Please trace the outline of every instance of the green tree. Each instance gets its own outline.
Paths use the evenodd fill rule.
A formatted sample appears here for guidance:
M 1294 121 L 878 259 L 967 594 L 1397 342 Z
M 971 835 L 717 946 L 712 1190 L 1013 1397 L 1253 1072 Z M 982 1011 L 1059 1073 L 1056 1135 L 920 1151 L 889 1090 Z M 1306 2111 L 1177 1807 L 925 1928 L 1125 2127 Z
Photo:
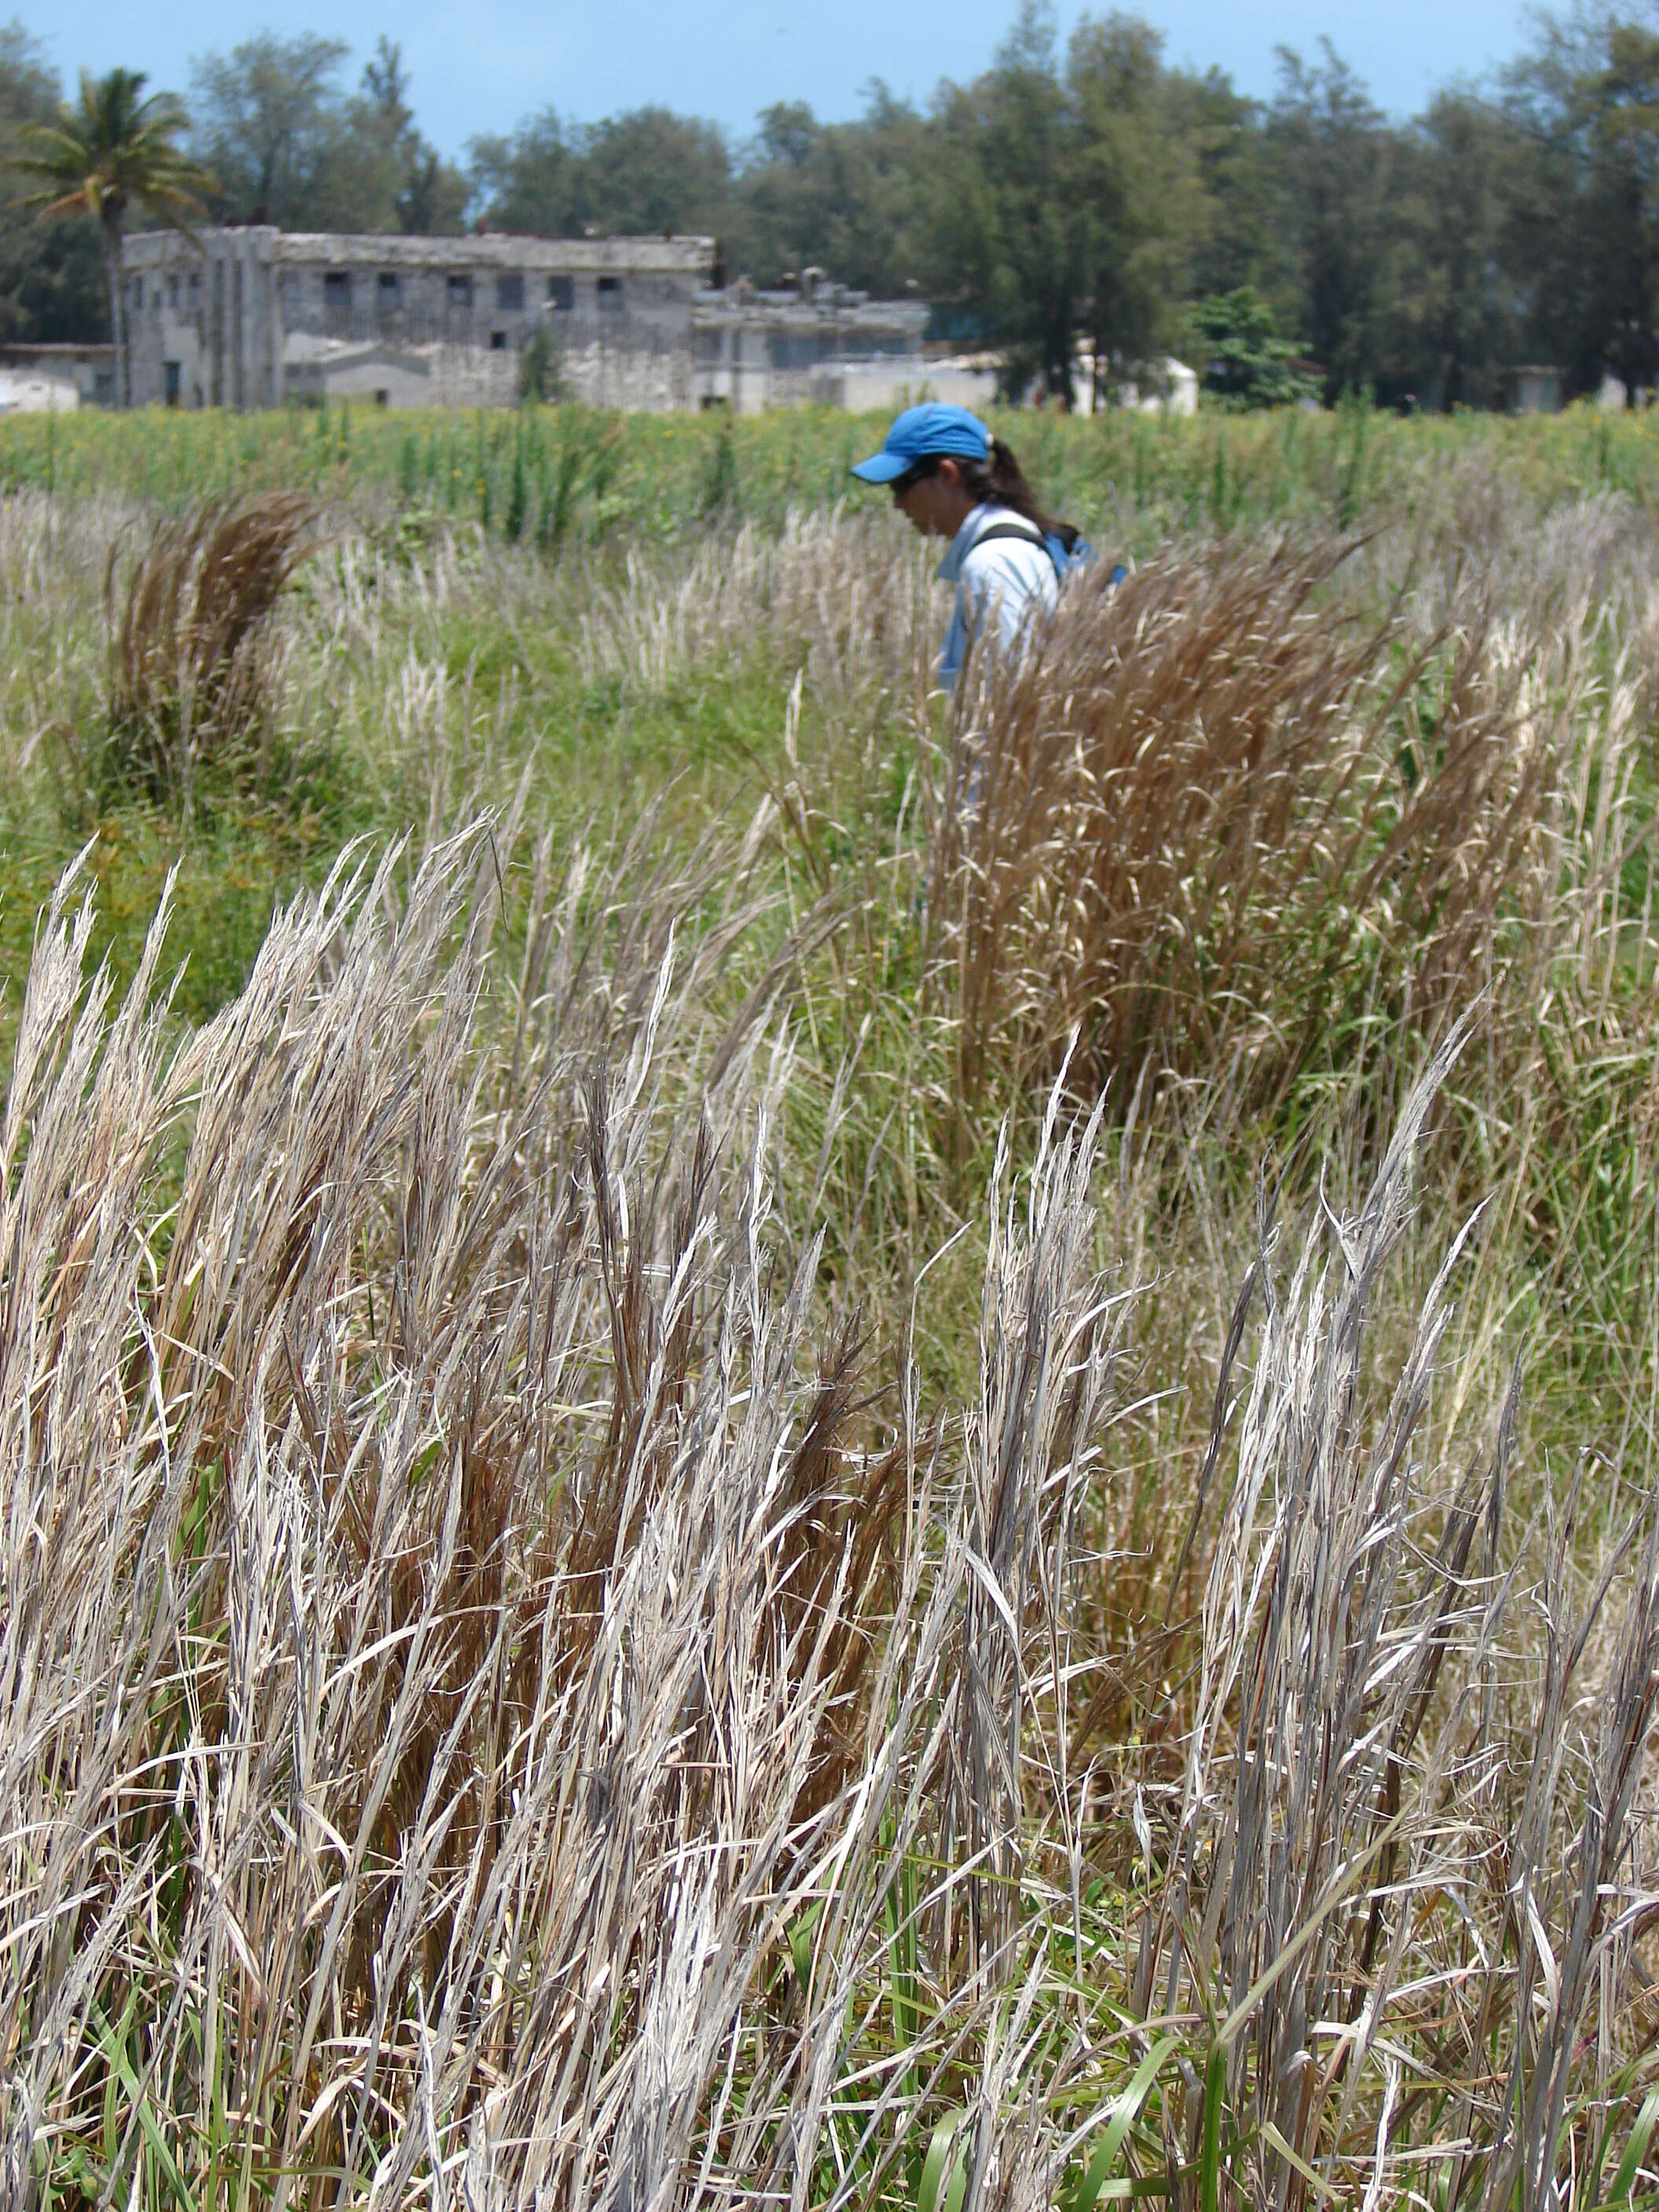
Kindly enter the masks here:
M 552 108 L 530 118 L 511 136 L 477 137 L 470 145 L 472 189 L 486 220 L 495 228 L 568 234 L 590 231 L 612 235 L 665 231 L 719 233 L 730 215 L 731 157 L 723 135 L 715 125 L 649 106 L 609 118 L 592 125 L 567 128 Z
M 177 143 L 188 126 L 184 111 L 168 94 L 143 97 L 144 74 L 116 69 L 100 79 L 82 72 L 78 103 L 61 105 L 55 122 L 26 126 L 13 165 L 34 184 L 21 204 L 50 220 L 78 212 L 90 216 L 96 223 L 109 306 L 118 399 L 123 407 L 131 402 L 120 267 L 122 238 L 128 215 L 134 209 L 191 234 L 189 219 L 204 212 L 203 195 L 212 188 L 212 179 L 182 153 Z
M 635 234 L 657 232 L 713 233 L 720 229 L 728 210 L 732 160 L 723 133 L 714 123 L 676 115 L 659 106 L 646 106 L 602 120 L 582 133 L 580 207 L 583 228 L 591 226 L 602 234 Z
M 460 170 L 444 161 L 418 131 L 410 99 L 410 80 L 403 64 L 400 47 L 382 35 L 363 71 L 361 91 L 348 118 L 383 149 L 394 173 L 396 226 L 406 234 L 455 234 L 460 231 L 471 185 Z
M 349 50 L 343 41 L 306 33 L 288 39 L 264 31 L 223 55 L 204 55 L 194 64 L 198 152 L 221 179 L 214 211 L 225 220 L 264 220 L 287 228 L 363 233 L 454 233 L 460 229 L 471 185 L 459 172 L 443 161 L 418 132 L 400 48 L 382 35 L 353 94 L 340 83 Z
M 990 70 L 967 88 L 945 86 L 937 98 L 930 199 L 931 271 L 935 289 L 1002 351 L 1004 388 L 1015 394 L 1034 374 L 1067 405 L 1073 400 L 1074 361 L 1092 273 L 1092 234 L 1079 173 L 1077 113 L 1059 69 L 1052 9 L 1028 0 Z
M 1098 380 L 1140 371 L 1171 343 L 1206 210 L 1200 174 L 1190 141 L 1182 133 L 1158 33 L 1139 18 L 1120 14 L 1082 20 L 1060 67 L 1052 11 L 1029 0 L 990 71 L 968 88 L 945 87 L 936 103 L 927 173 L 933 285 L 964 322 L 1003 349 L 1005 386 L 1015 392 L 1035 373 L 1048 392 L 1071 404 L 1079 341 L 1092 339 Z
M 1510 75 L 1508 109 L 1524 136 L 1528 161 L 1510 210 L 1511 266 L 1528 301 L 1528 334 L 1534 349 L 1565 369 L 1571 391 L 1592 390 L 1609 367 L 1632 392 L 1659 380 L 1659 34 L 1638 21 L 1610 14 L 1563 21 L 1544 18 L 1539 46 Z
M 1466 92 L 1441 94 L 1395 143 L 1389 197 L 1394 216 L 1390 250 L 1379 277 L 1369 377 L 1381 399 L 1443 408 L 1503 404 L 1508 370 L 1520 359 L 1522 295 L 1508 259 L 1509 215 L 1523 181 L 1525 153 L 1511 120 L 1499 108 Z
M 1158 34 L 1139 19 L 1114 14 L 1101 22 L 1086 18 L 1073 37 L 1066 78 L 1075 115 L 1075 168 L 1087 218 L 1088 290 L 1085 318 L 1093 343 L 1097 386 L 1127 374 L 1144 378 L 1146 366 L 1170 348 L 1179 327 L 1192 255 L 1204 218 L 1203 196 L 1193 145 L 1176 125 Z
M 319 217 L 319 190 L 329 160 L 338 153 L 343 125 L 337 76 L 349 50 L 343 41 L 307 33 L 288 40 L 264 31 L 224 54 L 204 54 L 192 64 L 193 151 L 218 179 L 213 212 L 228 221 L 263 220 L 288 228 L 323 228 Z
M 24 220 L 22 180 L 12 166 L 27 126 L 52 122 L 60 101 L 60 85 L 38 43 L 16 22 L 0 26 L 0 340 L 39 342 L 97 340 L 106 336 L 106 313 L 97 238 L 90 225 L 72 216 L 48 222 Z
M 1274 191 L 1273 216 L 1294 257 L 1295 281 L 1291 313 L 1322 368 L 1328 399 L 1370 382 L 1375 360 L 1376 301 L 1395 225 L 1389 198 L 1390 133 L 1358 80 L 1324 40 L 1321 64 L 1310 68 L 1293 52 L 1280 51 L 1280 85 L 1267 120 L 1267 151 Z
M 736 177 L 728 239 L 734 260 L 766 283 L 816 264 L 842 283 L 891 297 L 916 287 L 927 254 L 923 217 L 931 146 L 930 126 L 916 110 L 877 82 L 868 90 L 864 116 L 850 124 L 825 125 L 803 103 L 781 103 L 763 112 Z
M 1227 407 L 1244 410 L 1291 404 L 1317 393 L 1316 381 L 1296 367 L 1299 347 L 1280 336 L 1271 305 L 1252 288 L 1246 287 L 1198 302 L 1189 313 L 1189 342 L 1204 390 Z
M 556 110 L 550 106 L 525 119 L 513 133 L 476 137 L 467 147 L 473 198 L 491 225 L 503 230 L 568 235 L 575 228 L 580 156 Z
M 1192 297 L 1204 298 L 1252 285 L 1289 313 L 1296 291 L 1296 260 L 1274 211 L 1275 191 L 1261 103 L 1239 93 L 1222 70 L 1212 69 L 1202 75 L 1172 70 L 1164 96 L 1170 131 L 1184 143 L 1196 170 L 1200 197 L 1200 216 L 1189 249 L 1188 279 Z

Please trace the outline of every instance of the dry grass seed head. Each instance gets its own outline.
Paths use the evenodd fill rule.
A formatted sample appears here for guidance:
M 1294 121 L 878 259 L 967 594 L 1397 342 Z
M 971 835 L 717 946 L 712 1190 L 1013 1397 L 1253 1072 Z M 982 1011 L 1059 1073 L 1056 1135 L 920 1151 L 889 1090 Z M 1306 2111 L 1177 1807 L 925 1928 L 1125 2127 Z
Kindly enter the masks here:
M 106 603 L 110 636 L 106 713 L 111 729 L 133 746 L 151 780 L 164 790 L 180 790 L 198 764 L 253 734 L 270 706 L 271 668 L 265 648 L 267 619 L 296 568 L 319 544 L 316 505 L 301 494 L 271 493 L 203 501 L 156 529 L 147 547 L 124 574 L 117 549 L 112 550 L 106 574 Z
M 1040 653 L 969 666 L 929 837 L 933 991 L 956 1022 L 959 1095 L 967 1107 L 1051 1078 L 1068 1053 L 1083 1097 L 1113 1079 L 1125 1104 L 1137 1080 L 1238 1069 L 1241 1105 L 1271 1098 L 1368 1009 L 1413 1012 L 1425 1030 L 1498 963 L 1507 917 L 1530 918 L 1540 830 L 1558 771 L 1559 717 L 1541 700 L 1517 732 L 1526 672 L 1496 661 L 1485 632 L 1407 646 L 1391 621 L 1363 629 L 1326 588 L 1346 547 L 1279 543 L 1149 562 L 1115 590 L 1069 593 Z

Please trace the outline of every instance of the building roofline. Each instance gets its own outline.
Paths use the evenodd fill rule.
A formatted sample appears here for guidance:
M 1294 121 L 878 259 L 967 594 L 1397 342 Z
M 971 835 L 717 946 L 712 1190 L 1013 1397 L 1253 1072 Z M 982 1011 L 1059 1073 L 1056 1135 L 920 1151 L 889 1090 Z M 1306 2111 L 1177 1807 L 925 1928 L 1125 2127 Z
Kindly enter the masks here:
M 0 342 L 0 362 L 20 358 L 27 362 L 113 360 L 113 346 L 106 342 Z
M 841 307 L 827 301 L 785 304 L 709 293 L 694 301 L 691 313 L 694 330 L 721 330 L 737 325 L 800 333 L 834 330 L 877 330 L 920 336 L 929 319 L 929 307 L 909 301 L 869 301 Z
M 711 265 L 716 250 L 714 238 L 679 234 L 667 238 L 650 234 L 573 239 L 496 232 L 454 237 L 284 232 L 275 227 L 211 227 L 198 234 L 208 252 L 229 240 L 246 241 L 256 259 L 292 266 L 381 266 L 459 270 L 497 264 L 506 267 L 578 271 L 696 274 Z M 123 242 L 123 259 L 134 269 L 202 257 L 202 251 L 178 232 L 164 230 L 127 234 Z

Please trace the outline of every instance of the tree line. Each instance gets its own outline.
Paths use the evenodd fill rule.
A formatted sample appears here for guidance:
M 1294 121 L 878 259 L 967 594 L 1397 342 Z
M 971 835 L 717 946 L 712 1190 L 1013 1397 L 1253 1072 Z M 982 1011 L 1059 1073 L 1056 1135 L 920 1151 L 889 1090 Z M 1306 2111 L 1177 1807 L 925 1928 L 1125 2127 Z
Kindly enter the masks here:
M 813 266 L 843 285 L 930 301 L 937 335 L 997 353 L 1007 386 L 1074 397 L 1080 354 L 1109 388 L 1171 352 L 1193 357 L 1218 395 L 1237 404 L 1367 390 L 1389 406 L 1503 405 L 1523 363 L 1556 367 L 1569 395 L 1594 390 L 1610 371 L 1634 394 L 1659 382 L 1659 31 L 1652 19 L 1607 11 L 1540 20 L 1532 46 L 1486 86 L 1448 88 L 1410 121 L 1390 120 L 1328 42 L 1313 58 L 1283 51 L 1273 98 L 1245 96 L 1224 72 L 1172 67 L 1158 32 L 1132 14 L 1086 16 L 1063 42 L 1046 7 L 1028 0 L 988 70 L 915 106 L 876 84 L 855 120 L 826 123 L 802 102 L 769 106 L 741 143 L 712 123 L 649 106 L 582 125 L 549 107 L 447 162 L 421 133 L 399 49 L 383 39 L 354 83 L 343 42 L 265 33 L 196 62 L 185 101 L 187 154 L 210 177 L 210 217 L 314 229 L 456 234 L 475 225 L 551 234 L 688 231 L 716 236 L 726 271 L 773 285 Z M 107 319 L 95 240 L 76 222 L 21 223 L 0 204 L 0 340 L 103 336 Z M 21 24 L 0 29 L 0 152 L 57 111 L 61 89 Z

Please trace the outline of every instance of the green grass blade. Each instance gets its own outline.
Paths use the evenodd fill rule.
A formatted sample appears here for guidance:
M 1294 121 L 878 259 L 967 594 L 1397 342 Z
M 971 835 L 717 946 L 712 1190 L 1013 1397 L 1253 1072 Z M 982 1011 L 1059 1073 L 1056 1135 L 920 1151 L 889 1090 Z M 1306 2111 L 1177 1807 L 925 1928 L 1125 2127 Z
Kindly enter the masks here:
M 1659 2087 L 1650 2092 L 1639 2111 L 1607 2197 L 1601 2203 L 1609 2207 L 1629 2202 L 1636 2175 L 1642 2163 L 1659 2119 Z
M 967 2113 L 959 2106 L 950 2111 L 935 2129 L 925 2159 L 916 2200 L 916 2212 L 950 2212 L 950 2193 L 954 2193 L 959 2205 L 961 2194 L 953 2174 L 951 2192 L 947 2192 L 945 2206 L 941 2208 L 940 2195 L 956 2136 Z
M 1199 2177 L 1200 2212 L 1218 2212 L 1218 2186 L 1221 2140 L 1221 2122 L 1225 2086 L 1225 2049 L 1218 2041 L 1212 2049 L 1207 2064 L 1202 2123 L 1202 2142 Z
M 1113 2172 L 1127 2133 L 1144 2106 L 1158 2074 L 1177 2045 L 1178 2039 L 1171 2033 L 1158 2039 L 1143 2058 L 1126 2089 L 1113 2101 L 1109 2125 L 1072 2202 L 1070 2212 L 1091 2212 Z
M 95 2001 L 89 2008 L 101 2050 L 136 2109 L 141 2130 L 174 2199 L 185 2212 L 197 2212 L 195 2199 L 179 2167 L 160 2128 L 124 2047 Z
M 1335 2194 L 1314 2170 L 1293 2148 L 1272 2121 L 1263 2122 L 1261 2132 L 1263 2139 L 1290 2164 L 1307 2185 L 1319 2196 L 1334 2203 L 1338 2202 Z

